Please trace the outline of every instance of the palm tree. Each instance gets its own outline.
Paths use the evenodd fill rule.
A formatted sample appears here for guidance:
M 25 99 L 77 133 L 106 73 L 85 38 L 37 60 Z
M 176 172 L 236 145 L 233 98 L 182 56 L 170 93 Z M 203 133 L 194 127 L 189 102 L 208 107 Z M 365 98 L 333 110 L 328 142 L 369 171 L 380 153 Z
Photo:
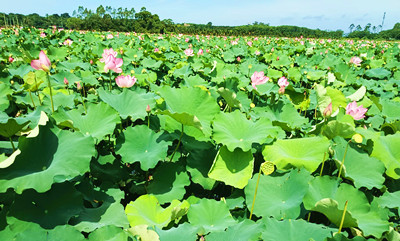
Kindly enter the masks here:
M 350 34 L 352 32 L 355 26 L 356 25 L 352 24 L 349 26 Z

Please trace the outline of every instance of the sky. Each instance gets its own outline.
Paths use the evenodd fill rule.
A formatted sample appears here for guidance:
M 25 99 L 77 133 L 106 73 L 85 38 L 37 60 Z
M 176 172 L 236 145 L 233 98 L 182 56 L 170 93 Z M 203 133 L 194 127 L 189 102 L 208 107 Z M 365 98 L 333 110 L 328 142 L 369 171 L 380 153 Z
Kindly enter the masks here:
M 374 26 L 382 25 L 382 19 L 385 11 L 386 16 L 382 30 L 392 29 L 395 23 L 400 22 L 400 0 L 117 0 L 69 0 L 65 1 L 55 0 L 0 0 L 0 12 L 25 14 L 38 13 L 39 15 L 69 13 L 70 15 L 81 6 L 94 10 L 100 5 L 114 7 L 133 8 L 138 12 L 143 6 L 152 13 L 157 15 L 162 19 L 171 19 L 176 23 L 195 23 L 206 24 L 211 21 L 213 25 L 235 26 L 251 24 L 257 21 L 273 26 L 284 25 L 291 25 L 324 30 L 342 30 L 348 33 L 350 24 L 360 25 L 363 27 L 370 22 Z

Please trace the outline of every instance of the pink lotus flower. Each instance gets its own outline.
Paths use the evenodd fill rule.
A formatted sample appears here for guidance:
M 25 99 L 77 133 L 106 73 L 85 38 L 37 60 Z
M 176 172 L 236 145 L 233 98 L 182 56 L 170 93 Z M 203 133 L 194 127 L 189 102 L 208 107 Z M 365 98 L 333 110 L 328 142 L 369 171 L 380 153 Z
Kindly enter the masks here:
M 71 46 L 73 42 L 71 39 L 66 39 L 63 44 L 66 45 Z
M 121 75 L 115 79 L 117 85 L 122 88 L 129 88 L 133 86 L 136 82 L 136 79 L 133 75 L 132 77 L 129 75 L 125 76 Z
M 240 62 L 241 60 L 242 59 L 238 56 L 237 58 L 237 62 Z
M 253 42 L 249 41 L 247 43 L 248 46 L 252 47 L 252 43 Z
M 154 50 L 155 53 L 159 52 L 159 50 L 160 49 L 156 48 Z
M 255 53 L 255 55 L 258 55 L 256 56 L 260 55 L 260 51 L 256 50 Z
M 121 58 L 116 58 L 112 55 L 110 55 L 105 59 L 105 63 L 104 70 L 106 72 L 108 72 L 108 70 L 112 70 L 117 73 L 122 73 L 122 69 L 119 67 L 121 67 L 123 63 L 123 59 Z
M 46 37 L 46 34 L 42 32 L 40 35 L 41 39 L 42 38 Z
M 151 112 L 151 108 L 150 105 L 147 105 L 146 110 L 147 113 L 150 113 Z
M 77 86 L 77 90 L 81 90 L 82 88 L 81 84 L 79 83 L 81 82 L 76 82 Z
M 360 66 L 362 61 L 359 57 L 354 56 L 354 57 L 351 58 L 349 62 L 350 63 L 356 65 L 356 66 Z
M 203 55 L 203 49 L 199 49 L 198 54 L 197 52 L 198 57 L 199 55 Z
M 105 49 L 103 50 L 102 59 L 101 57 L 100 62 L 105 62 L 106 58 L 110 55 L 114 56 L 116 58 L 118 53 L 117 52 L 112 49 L 114 48 L 109 48 L 111 49 Z
M 107 37 L 107 39 L 111 39 L 115 37 L 111 34 L 108 34 Z
M 185 42 L 189 42 L 190 39 L 189 38 L 185 38 Z
M 286 88 L 289 84 L 289 83 L 286 77 L 282 76 L 284 77 L 282 77 L 278 80 L 278 84 L 281 88 L 282 87 Z
M 43 71 L 48 72 L 50 71 L 51 63 L 49 59 L 46 54 L 45 54 L 43 50 L 42 50 L 39 55 L 39 59 L 37 60 L 32 60 L 31 63 L 31 67 L 37 70 L 45 70 Z
M 9 63 L 12 63 L 14 61 L 14 57 L 13 59 L 11 55 L 8 59 Z
M 69 82 L 65 76 L 64 78 L 64 84 L 67 85 L 69 84 Z
M 364 114 L 366 113 L 368 109 L 367 108 L 363 108 L 363 105 L 357 106 L 357 105 L 356 101 L 352 101 L 354 102 L 349 103 L 346 108 L 346 114 L 351 115 L 354 119 L 355 120 L 359 120 L 364 118 L 365 116 Z
M 194 56 L 193 51 L 194 50 L 189 48 L 185 50 L 184 49 L 184 53 L 188 56 Z
M 257 90 L 256 84 L 257 85 L 258 85 L 266 83 L 269 79 L 267 76 L 264 76 L 264 72 L 262 71 L 259 72 L 255 71 L 251 77 L 252 85 L 253 88 Z

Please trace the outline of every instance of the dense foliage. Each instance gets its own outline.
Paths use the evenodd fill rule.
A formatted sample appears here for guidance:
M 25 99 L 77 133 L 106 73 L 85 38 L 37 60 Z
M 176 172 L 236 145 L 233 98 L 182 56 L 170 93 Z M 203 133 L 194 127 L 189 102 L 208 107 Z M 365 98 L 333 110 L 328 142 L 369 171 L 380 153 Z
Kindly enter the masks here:
M 219 240 L 329 240 L 399 240 L 400 171 L 400 95 L 400 43 L 391 42 L 294 38 L 201 36 L 197 35 L 158 35 L 51 30 L 21 29 L 1 29 L 0 83 L 0 240 Z
M 42 17 L 37 14 L 30 14 L 25 16 L 21 14 L 10 14 L 0 13 L 0 26 L 5 26 L 10 25 L 41 28 L 47 28 L 51 26 L 55 26 L 63 28 L 79 30 L 118 31 L 126 32 L 128 31 L 158 33 L 169 33 L 173 32 L 178 33 L 193 34 L 216 35 L 264 35 L 275 36 L 298 37 L 303 36 L 310 37 L 339 38 L 343 36 L 343 31 L 339 30 L 335 31 L 330 31 L 314 30 L 306 28 L 294 26 L 282 26 L 274 27 L 266 24 L 255 22 L 254 24 L 234 27 L 226 26 L 213 26 L 211 22 L 204 24 L 176 24 L 170 19 L 161 20 L 157 14 L 153 14 L 144 8 L 137 12 L 133 9 L 121 8 L 115 9 L 108 6 L 104 7 L 101 5 L 94 11 L 86 8 L 80 7 L 71 16 L 67 13 L 59 15 L 55 14 Z

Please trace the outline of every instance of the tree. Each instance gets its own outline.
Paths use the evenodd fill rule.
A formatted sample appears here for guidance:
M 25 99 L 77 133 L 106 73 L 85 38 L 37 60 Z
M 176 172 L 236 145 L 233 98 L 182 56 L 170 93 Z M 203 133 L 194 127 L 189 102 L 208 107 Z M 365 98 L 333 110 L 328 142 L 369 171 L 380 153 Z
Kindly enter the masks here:
M 355 26 L 353 23 L 349 26 L 350 34 L 352 32 Z

